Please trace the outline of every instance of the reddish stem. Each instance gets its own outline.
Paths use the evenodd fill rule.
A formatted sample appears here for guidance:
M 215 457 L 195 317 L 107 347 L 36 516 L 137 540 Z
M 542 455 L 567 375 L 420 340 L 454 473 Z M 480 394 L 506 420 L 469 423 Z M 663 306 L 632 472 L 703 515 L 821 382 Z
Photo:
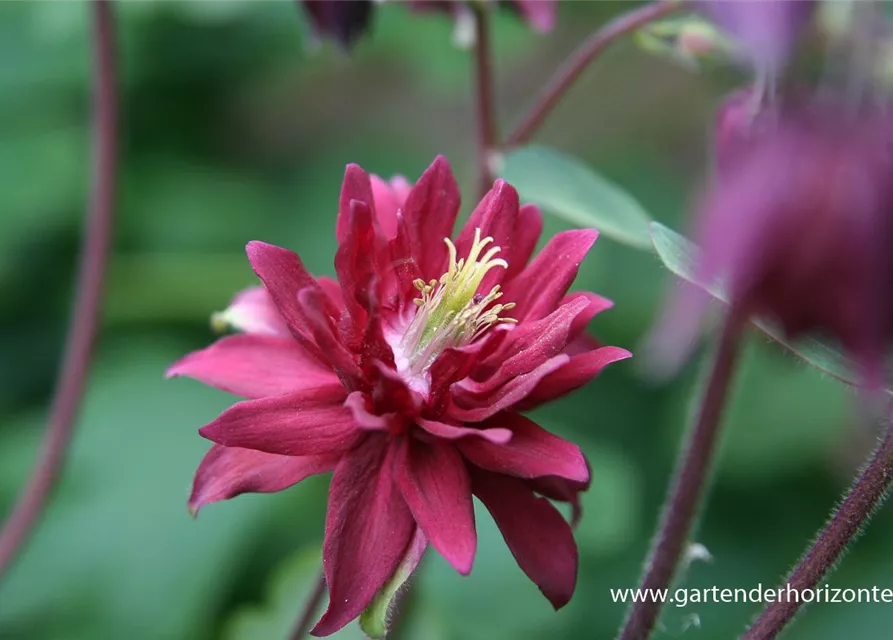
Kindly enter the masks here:
M 557 70 L 534 104 L 512 134 L 507 138 L 506 148 L 517 146 L 526 142 L 543 123 L 546 118 L 586 68 L 608 48 L 612 43 L 652 21 L 670 14 L 683 6 L 685 0 L 663 0 L 638 7 L 615 18 L 592 34 Z
M 790 575 L 782 589 L 798 594 L 808 589 L 814 589 L 844 554 L 848 547 L 859 535 L 876 509 L 880 506 L 893 483 L 893 424 L 891 424 L 868 464 L 854 484 L 843 502 L 799 563 Z M 775 638 L 795 616 L 802 605 L 799 595 L 769 603 L 741 640 L 763 640 Z
M 326 580 L 324 571 L 320 570 L 315 587 L 306 600 L 300 617 L 295 625 L 294 629 L 291 636 L 291 640 L 303 640 L 306 636 L 313 626 L 313 620 L 319 608 L 326 591 Z
M 490 157 L 496 146 L 496 132 L 494 102 L 494 88 L 492 64 L 492 54 L 490 36 L 490 19 L 488 7 L 474 5 L 475 35 L 474 56 L 475 66 L 476 112 L 478 139 L 479 196 L 483 197 L 492 187 L 493 179 Z
M 663 513 L 657 541 L 639 588 L 644 591 L 666 589 L 670 587 L 689 537 L 696 514 L 705 492 L 706 481 L 716 447 L 723 410 L 726 404 L 739 349 L 739 340 L 742 330 L 742 321 L 734 312 L 726 319 L 716 350 L 695 424 L 680 462 Z M 658 598 L 647 598 L 633 604 L 619 640 L 647 640 L 653 631 L 662 605 Z
M 0 575 L 8 568 L 39 519 L 63 465 L 83 392 L 99 321 L 101 299 L 112 227 L 116 166 L 117 97 L 116 92 L 112 8 L 108 0 L 97 0 L 89 4 L 93 12 L 93 76 L 93 169 L 91 198 L 81 252 L 77 290 L 62 363 L 50 411 L 47 430 L 37 463 L 27 484 L 0 532 Z

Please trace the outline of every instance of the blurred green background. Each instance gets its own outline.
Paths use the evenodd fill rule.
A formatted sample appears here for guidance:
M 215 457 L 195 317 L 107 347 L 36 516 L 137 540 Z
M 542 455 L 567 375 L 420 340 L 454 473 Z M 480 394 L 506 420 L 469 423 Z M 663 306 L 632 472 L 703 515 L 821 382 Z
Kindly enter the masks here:
M 120 199 L 103 332 L 70 460 L 45 518 L 19 561 L 0 584 L 0 638 L 30 640 L 285 639 L 317 570 L 328 477 L 315 478 L 281 494 L 243 497 L 208 507 L 193 521 L 185 507 L 193 472 L 208 444 L 196 432 L 234 399 L 189 380 L 164 381 L 163 369 L 181 354 L 212 341 L 208 317 L 254 279 L 242 249 L 255 238 L 296 249 L 315 273 L 333 274 L 335 205 L 344 164 L 354 162 L 379 175 L 405 174 L 414 180 L 438 152 L 448 155 L 463 186 L 467 216 L 474 182 L 474 147 L 468 53 L 454 48 L 447 16 L 411 14 L 404 6 L 379 6 L 372 37 L 363 40 L 349 59 L 329 45 L 309 52 L 304 19 L 293 2 L 118 2 L 117 9 L 123 119 Z M 80 2 L 0 3 L 0 515 L 7 514 L 35 459 L 64 337 L 88 179 L 89 61 L 88 7 Z M 557 615 L 516 566 L 488 515 L 479 512 L 480 544 L 474 573 L 462 579 L 430 552 L 418 575 L 399 636 L 410 640 L 611 638 L 625 609 L 611 601 L 608 589 L 635 586 L 672 468 L 697 366 L 693 363 L 671 384 L 648 382 L 634 359 L 612 366 L 598 381 L 535 415 L 546 426 L 581 443 L 592 462 L 594 480 L 577 535 L 582 557 L 575 600 Z M 821 524 L 874 441 L 855 417 L 851 392 L 754 335 L 699 535 L 714 559 L 692 565 L 681 581 L 683 586 L 774 587 Z M 711 110 L 737 78 L 728 71 L 692 75 L 623 42 L 591 69 L 537 136 L 537 141 L 574 153 L 634 194 L 657 220 L 682 229 L 690 195 L 705 175 Z M 517 118 L 556 65 L 592 29 L 629 3 L 562 3 L 557 32 L 536 37 L 508 11 L 496 19 L 498 102 L 503 131 Z M 590 327 L 603 341 L 636 350 L 673 284 L 656 258 L 601 239 L 583 266 L 576 287 L 594 289 L 617 302 Z M 786 637 L 794 639 L 889 638 L 893 607 L 878 604 L 813 604 Z M 893 509 L 882 512 L 830 582 L 835 587 L 893 587 Z M 759 607 L 754 604 L 706 604 L 666 609 L 659 638 L 734 638 Z M 353 624 L 336 638 L 360 638 Z M 567 226 L 550 217 L 548 235 Z

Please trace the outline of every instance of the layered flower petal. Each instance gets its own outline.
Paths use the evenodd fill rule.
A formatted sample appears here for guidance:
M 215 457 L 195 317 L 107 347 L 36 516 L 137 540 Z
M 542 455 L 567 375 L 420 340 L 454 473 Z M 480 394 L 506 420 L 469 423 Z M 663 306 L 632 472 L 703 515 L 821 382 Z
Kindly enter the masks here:
M 223 446 L 215 444 L 204 457 L 196 473 L 191 496 L 188 505 L 194 515 L 206 504 L 231 498 L 247 492 L 264 493 L 278 492 L 293 485 L 312 475 L 333 470 L 340 456 L 336 455 L 321 455 L 300 457 L 270 454 L 250 449 Z
M 351 201 L 363 202 L 370 207 L 374 207 L 375 201 L 372 185 L 369 175 L 360 167 L 355 164 L 348 164 L 345 170 L 339 202 L 339 209 L 335 232 L 339 245 L 346 240 L 350 231 L 351 221 Z
M 313 389 L 339 383 L 333 372 L 307 353 L 300 344 L 291 339 L 245 334 L 224 337 L 205 349 L 189 354 L 170 367 L 166 373 L 168 377 L 184 376 L 193 378 L 213 387 L 248 398 L 257 398 L 284 394 L 304 389 Z
M 487 470 L 523 478 L 534 478 L 546 476 L 555 476 L 578 482 L 589 482 L 589 470 L 585 459 L 578 446 L 544 430 L 533 421 L 519 414 L 505 412 L 486 422 L 486 428 L 498 427 L 508 429 L 513 435 L 507 443 L 496 444 L 483 439 L 462 439 L 455 444 L 465 457 L 475 465 Z
M 273 301 L 294 337 L 299 340 L 306 349 L 321 361 L 326 361 L 311 336 L 302 310 L 299 305 L 296 293 L 306 288 L 319 290 L 319 286 L 314 278 L 306 269 L 298 256 L 293 252 L 283 248 L 257 241 L 251 241 L 246 247 L 246 252 L 253 269 L 263 282 Z M 331 316 L 338 313 L 329 300 L 325 312 Z M 320 296 L 327 301 L 328 297 Z
M 473 491 L 487 508 L 501 532 L 508 546 L 519 565 L 557 610 L 564 606 L 571 598 L 575 589 L 578 565 L 578 553 L 571 529 L 558 510 L 545 499 L 536 497 L 533 491 L 521 480 L 473 468 L 471 475 Z
M 539 319 L 551 312 L 565 295 L 576 276 L 583 259 L 598 237 L 597 231 L 589 229 L 565 231 L 554 236 L 529 265 L 515 278 L 505 286 L 505 299 L 514 301 L 517 306 L 512 316 L 520 321 Z
M 473 384 L 469 382 L 460 386 L 476 394 L 487 394 L 516 377 L 534 370 L 546 361 L 562 352 L 569 340 L 571 329 L 578 316 L 590 306 L 589 300 L 578 297 L 563 305 L 544 318 L 536 321 L 520 324 L 508 331 L 500 346 L 481 363 L 481 369 L 493 371 L 482 382 Z
M 510 185 L 502 180 L 496 180 L 493 187 L 485 196 L 473 212 L 469 220 L 463 228 L 456 242 L 457 255 L 468 255 L 479 229 L 480 238 L 493 238 L 492 246 L 501 248 L 498 257 L 503 258 L 512 254 L 514 245 L 514 239 L 518 225 L 519 199 L 517 191 Z M 489 272 L 478 287 L 480 291 L 487 292 L 504 278 L 506 272 L 502 267 Z
M 566 364 L 541 379 L 531 392 L 518 404 L 518 410 L 529 411 L 544 403 L 558 398 L 582 386 L 594 378 L 609 364 L 632 357 L 631 352 L 617 347 L 607 346 L 572 356 Z
M 542 214 L 537 206 L 532 204 L 526 204 L 520 207 L 512 247 L 503 257 L 508 263 L 504 277 L 506 281 L 518 274 L 528 263 L 534 252 L 542 232 L 543 224 Z
M 476 535 L 469 477 L 463 459 L 451 444 L 436 440 L 429 444 L 406 437 L 402 444 L 401 457 L 397 461 L 395 467 L 396 480 L 414 518 L 434 547 L 460 574 L 467 575 L 471 570 L 476 548 Z
M 343 453 L 354 443 L 358 432 L 350 410 L 342 405 L 347 393 L 339 383 L 313 389 L 305 389 L 298 392 L 236 403 L 212 422 L 200 429 L 201 435 L 223 446 L 254 449 L 269 453 L 297 456 Z
M 393 238 L 397 232 L 397 220 L 398 210 L 402 208 L 411 187 L 406 179 L 398 176 L 388 182 L 373 173 L 370 178 L 375 210 L 378 222 L 386 238 Z
M 457 426 L 435 421 L 423 419 L 418 419 L 417 423 L 422 429 L 430 434 L 446 440 L 456 440 L 467 437 L 476 438 L 481 438 L 495 444 L 503 444 L 507 442 L 512 438 L 512 432 L 505 428 L 472 428 Z
M 432 164 L 422 175 L 408 194 L 403 209 L 404 231 L 407 236 L 406 249 L 410 256 L 414 257 L 423 278 L 427 280 L 438 276 L 444 272 L 448 254 L 443 240 L 452 236 L 452 230 L 460 207 L 460 193 L 448 161 L 442 156 L 438 156 Z
M 569 362 L 570 357 L 564 354 L 560 354 L 546 361 L 528 373 L 518 375 L 491 393 L 475 394 L 476 382 L 469 380 L 454 384 L 454 398 L 456 402 L 449 407 L 448 413 L 452 418 L 463 421 L 477 423 L 485 420 L 523 401 L 543 379 Z
M 328 609 L 311 633 L 319 637 L 334 633 L 360 614 L 370 603 L 378 590 L 390 580 L 405 554 L 416 528 L 413 518 L 392 476 L 393 447 L 385 437 L 376 434 L 369 436 L 342 459 L 336 468 L 330 490 L 323 555 L 323 562 L 330 598 Z

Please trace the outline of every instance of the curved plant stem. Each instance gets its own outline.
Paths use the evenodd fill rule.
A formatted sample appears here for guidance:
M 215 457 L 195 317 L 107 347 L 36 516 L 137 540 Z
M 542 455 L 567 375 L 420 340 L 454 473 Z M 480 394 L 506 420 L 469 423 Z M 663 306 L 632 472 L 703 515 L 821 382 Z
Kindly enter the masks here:
M 300 617 L 295 625 L 294 629 L 291 636 L 291 640 L 303 640 L 306 636 L 312 627 L 312 622 L 326 592 L 326 581 L 324 571 L 321 569 L 314 589 L 306 600 Z
M 493 182 L 490 157 L 496 146 L 496 131 L 494 105 L 494 90 L 490 33 L 490 17 L 488 8 L 481 3 L 473 7 L 475 28 L 474 63 L 478 153 L 479 191 L 481 198 L 489 191 Z
M 93 169 L 91 198 L 81 252 L 77 289 L 62 363 L 50 411 L 47 430 L 37 462 L 31 476 L 0 533 L 0 575 L 8 568 L 39 518 L 63 465 L 80 403 L 98 326 L 101 300 L 112 226 L 116 165 L 117 100 L 115 78 L 115 55 L 113 39 L 113 19 L 111 3 L 105 0 L 87 3 L 93 13 Z
M 853 485 L 843 502 L 781 588 L 791 595 L 768 605 L 744 635 L 742 640 L 762 640 L 775 638 L 794 617 L 802 605 L 799 595 L 804 590 L 816 588 L 825 575 L 830 572 L 849 546 L 859 535 L 876 509 L 881 505 L 893 483 L 893 425 L 890 425 L 867 465 Z
M 670 14 L 683 6 L 685 0 L 660 0 L 656 2 L 635 8 L 615 18 L 594 33 L 560 66 L 527 114 L 507 140 L 505 147 L 512 147 L 525 143 L 542 124 L 546 118 L 591 62 L 597 58 L 615 41 L 652 21 Z
M 662 516 L 658 537 L 639 589 L 644 590 L 669 589 L 686 546 L 699 505 L 705 492 L 706 481 L 718 438 L 719 427 L 731 384 L 744 323 L 734 311 L 727 317 L 716 348 L 696 420 L 681 458 Z M 660 612 L 661 602 L 659 598 L 645 598 L 633 604 L 619 638 L 623 640 L 647 640 L 653 630 Z

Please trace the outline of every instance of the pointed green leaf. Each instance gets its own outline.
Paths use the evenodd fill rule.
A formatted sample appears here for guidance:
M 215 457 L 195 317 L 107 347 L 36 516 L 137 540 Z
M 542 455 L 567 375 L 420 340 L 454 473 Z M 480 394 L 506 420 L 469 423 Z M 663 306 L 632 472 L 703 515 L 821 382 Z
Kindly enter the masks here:
M 805 338 L 792 341 L 785 337 L 780 327 L 770 321 L 763 319 L 758 319 L 752 322 L 774 340 L 812 366 L 850 385 L 858 385 L 859 376 L 855 372 L 855 364 L 835 346 L 815 338 Z M 682 236 L 660 223 L 652 222 L 650 226 L 654 248 L 667 268 L 677 276 L 700 287 L 722 302 L 728 303 L 728 297 L 720 282 L 704 283 L 698 281 L 695 270 L 698 259 L 698 247 Z
M 545 147 L 525 147 L 511 151 L 505 156 L 500 175 L 517 189 L 522 199 L 539 205 L 545 211 L 580 227 L 593 227 L 605 236 L 640 249 L 650 249 L 651 245 L 648 226 L 650 217 L 636 200 L 621 188 L 595 172 L 579 159 Z

